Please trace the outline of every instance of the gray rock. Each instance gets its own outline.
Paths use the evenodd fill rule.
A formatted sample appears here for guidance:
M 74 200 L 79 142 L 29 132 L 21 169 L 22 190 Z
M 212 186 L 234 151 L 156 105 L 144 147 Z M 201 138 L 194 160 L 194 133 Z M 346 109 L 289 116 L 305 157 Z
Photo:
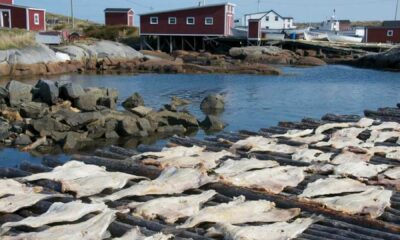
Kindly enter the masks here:
M 35 119 L 43 117 L 44 115 L 48 110 L 48 105 L 44 103 L 34 102 L 27 102 L 29 103 L 25 103 L 21 104 L 20 111 L 21 116 L 24 118 L 31 118 Z
M 94 95 L 86 94 L 85 94 L 76 99 L 74 105 L 79 109 L 83 111 L 93 111 L 97 109 L 97 103 L 98 97 Z
M 185 106 L 190 104 L 191 102 L 188 100 L 179 98 L 175 96 L 174 95 L 171 99 L 171 105 L 178 106 Z
M 125 109 L 129 110 L 140 106 L 144 106 L 144 99 L 138 94 L 140 93 L 135 92 L 135 93 L 123 102 L 122 105 Z
M 7 89 L 3 87 L 0 87 L 0 104 L 5 104 L 6 102 L 7 97 L 8 99 L 9 94 Z
M 138 107 L 131 109 L 130 111 L 135 114 L 139 116 L 140 117 L 144 117 L 151 113 L 153 110 L 154 109 L 142 106 L 138 106 Z
M 23 103 L 30 102 L 32 101 L 32 85 L 26 84 L 13 80 L 7 84 L 6 88 L 8 92 L 8 97 L 10 104 L 11 107 L 16 107 Z
M 181 112 L 162 111 L 157 113 L 158 117 L 166 119 L 168 123 L 168 125 L 181 125 L 185 127 L 186 128 L 198 128 L 199 126 L 198 122 L 195 116 L 192 115 L 188 113 L 182 112 Z
M 117 132 L 113 131 L 110 131 L 105 133 L 105 138 L 108 139 L 116 139 L 120 137 Z
M 150 123 L 150 121 L 144 118 L 139 118 L 138 120 L 137 118 L 138 125 L 140 129 L 140 130 L 145 131 L 148 133 L 156 131 L 155 130 Z
M 156 132 L 162 135 L 169 135 L 182 134 L 186 132 L 187 130 L 184 126 L 180 125 L 176 125 L 174 126 L 162 126 L 157 128 Z
M 137 119 L 133 118 L 126 118 L 119 122 L 118 131 L 118 133 L 122 136 L 140 136 L 140 130 L 139 128 Z
M 80 109 L 84 111 L 91 111 L 95 110 L 100 106 L 111 108 L 115 108 L 118 97 L 118 93 L 115 89 L 105 88 L 87 88 L 83 96 L 82 94 L 79 98 L 75 100 L 75 106 Z
M 217 117 L 212 115 L 207 115 L 205 119 L 200 123 L 200 126 L 204 129 L 208 131 L 221 131 L 225 128 L 225 124 Z
M 28 136 L 24 134 L 20 134 L 15 140 L 14 144 L 16 145 L 23 146 L 28 145 L 32 143 L 32 141 L 29 136 Z
M 43 136 L 44 135 L 50 135 L 52 131 L 65 132 L 70 130 L 70 127 L 67 125 L 63 124 L 48 116 L 45 116 L 45 117 L 38 119 L 32 120 L 32 124 L 33 128 Z
M 86 128 L 88 129 L 88 137 L 92 139 L 97 139 L 101 138 L 105 135 L 107 131 L 105 127 L 99 122 L 101 121 L 97 121 L 90 124 L 88 124 Z
M 10 124 L 7 122 L 3 120 L 0 120 L 0 140 L 3 141 L 8 138 L 11 134 L 10 129 Z
M 68 100 L 72 100 L 76 99 L 85 94 L 84 90 L 81 86 L 81 85 L 73 83 L 68 83 L 61 85 L 59 89 L 60 89 L 60 97 L 63 99 Z
M 66 136 L 65 141 L 63 147 L 64 150 L 67 151 L 83 148 L 81 144 L 90 140 L 87 136 L 87 133 L 68 132 Z
M 102 115 L 98 112 L 83 112 L 79 113 L 75 113 L 70 115 L 71 116 L 65 119 L 66 124 L 67 124 L 73 128 L 78 128 L 85 125 L 89 124 L 93 122 L 100 121 L 102 120 Z
M 48 80 L 41 80 L 36 84 L 35 88 L 39 89 L 37 93 L 39 98 L 44 102 L 50 105 L 53 105 L 57 103 L 59 95 L 59 90 L 55 83 L 55 82 Z
M 12 49 L 7 51 L 7 55 L 8 63 L 11 64 L 29 64 L 44 63 L 57 62 L 61 61 L 57 57 L 54 51 L 47 46 L 43 44 L 36 44 L 38 45 L 28 47 L 21 49 Z
M 210 94 L 212 95 L 208 95 L 206 98 L 205 97 L 201 103 L 200 107 L 203 111 L 222 110 L 224 109 L 225 105 L 224 97 L 222 95 L 218 94 Z

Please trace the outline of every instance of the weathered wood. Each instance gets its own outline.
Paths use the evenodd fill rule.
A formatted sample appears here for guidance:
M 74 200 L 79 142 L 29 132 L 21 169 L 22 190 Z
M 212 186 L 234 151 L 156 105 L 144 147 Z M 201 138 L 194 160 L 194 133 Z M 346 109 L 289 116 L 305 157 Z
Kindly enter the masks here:
M 123 155 L 106 150 L 101 149 L 97 149 L 96 151 L 95 149 L 94 155 L 99 157 L 108 158 L 119 160 L 123 160 L 127 158 L 125 155 Z
M 48 172 L 52 170 L 52 168 L 45 166 L 37 164 L 30 163 L 30 162 L 25 161 L 20 164 L 20 169 L 27 172 L 33 173 Z
M 0 168 L 0 178 L 15 178 L 29 176 L 30 174 L 31 173 L 15 168 Z
M 378 240 L 382 238 L 370 236 L 358 233 L 355 233 L 351 231 L 343 229 L 325 226 L 320 224 L 321 223 L 317 222 L 310 227 L 310 229 L 314 229 L 319 231 L 321 232 L 325 232 L 337 235 L 335 239 L 342 239 L 346 238 L 349 239 L 370 240 Z
M 126 156 L 126 157 L 130 157 L 134 155 L 138 154 L 138 152 L 134 150 L 131 150 L 123 148 L 116 146 L 112 145 L 114 146 L 110 146 L 109 149 L 111 152 Z

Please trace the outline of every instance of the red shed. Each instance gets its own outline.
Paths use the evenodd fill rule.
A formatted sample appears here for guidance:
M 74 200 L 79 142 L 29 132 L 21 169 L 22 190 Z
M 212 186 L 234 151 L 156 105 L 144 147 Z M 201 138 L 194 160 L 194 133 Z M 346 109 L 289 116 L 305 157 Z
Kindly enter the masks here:
M 130 8 L 108 8 L 104 10 L 105 14 L 105 24 L 108 25 L 114 25 L 133 26 L 134 24 L 134 11 Z
M 365 33 L 365 41 L 369 43 L 400 43 L 400 27 L 367 27 Z
M 9 28 L 20 28 L 35 31 L 46 31 L 46 11 L 42 9 L 38 9 L 19 5 L 14 5 L 12 0 L 0 0 L 0 27 Z
M 260 41 L 261 39 L 261 19 L 249 19 L 248 22 L 248 40 L 253 41 Z
M 202 49 L 205 49 L 205 40 L 211 37 L 224 37 L 232 35 L 232 29 L 234 26 L 234 21 L 235 5 L 230 3 L 224 3 L 222 4 L 216 4 L 199 6 L 172 10 L 148 13 L 140 15 L 140 33 L 142 41 L 140 46 L 154 50 L 151 43 L 147 41 L 150 38 L 157 38 L 157 49 L 161 51 L 163 46 L 169 46 L 169 52 L 176 48 L 195 50 L 199 48 L 199 42 L 202 43 Z

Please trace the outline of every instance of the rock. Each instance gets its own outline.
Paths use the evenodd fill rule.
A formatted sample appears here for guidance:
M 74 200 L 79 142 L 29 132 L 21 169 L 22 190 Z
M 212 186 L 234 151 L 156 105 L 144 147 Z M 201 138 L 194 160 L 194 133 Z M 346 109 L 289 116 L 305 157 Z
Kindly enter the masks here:
M 85 112 L 81 113 L 72 113 L 64 120 L 66 123 L 67 124 L 73 128 L 79 128 L 82 126 L 84 126 L 93 122 L 100 121 L 102 120 L 102 115 L 98 112 Z
M 247 47 L 238 47 L 240 48 L 235 47 L 230 49 L 229 51 L 229 55 L 236 58 L 243 58 L 243 59 L 249 56 L 262 55 L 264 54 L 269 55 L 278 55 L 285 51 L 285 50 L 282 49 L 274 46 L 249 46 Z
M 360 58 L 354 62 L 352 63 L 356 66 L 361 67 L 365 67 L 377 69 L 392 70 L 396 70 L 396 71 L 400 70 L 400 47 L 397 46 L 385 52 L 375 54 L 369 54 Z
M 11 134 L 10 129 L 10 124 L 4 120 L 2 119 L 0 119 L 0 140 L 3 141 L 8 138 Z
M 118 131 L 118 133 L 122 136 L 139 136 L 140 134 L 139 135 L 140 130 L 138 126 L 138 122 L 136 118 L 128 118 L 128 117 L 119 122 Z
M 138 120 L 137 118 L 138 125 L 140 130 L 144 131 L 148 133 L 153 132 L 156 130 L 154 129 L 153 129 L 149 121 L 150 120 L 148 120 L 144 118 L 139 118 Z
M 10 75 L 11 71 L 11 66 L 7 63 L 1 63 L 1 60 L 0 63 L 0 76 L 6 76 Z
M 304 58 L 300 58 L 296 63 L 296 65 L 303 66 L 322 66 L 326 65 L 326 62 L 318 58 L 314 57 L 302 57 Z
M 87 133 L 68 132 L 66 136 L 65 141 L 63 147 L 64 150 L 67 151 L 83 148 L 82 147 L 81 143 L 89 141 L 90 139 L 87 138 Z
M 225 128 L 225 124 L 217 117 L 212 115 L 207 115 L 205 119 L 200 123 L 200 126 L 204 129 L 208 131 L 221 131 Z
M 163 109 L 169 111 L 176 112 L 178 111 L 176 106 L 172 104 L 165 104 L 163 107 Z
M 151 113 L 153 110 L 154 109 L 142 106 L 137 106 L 139 107 L 136 107 L 130 110 L 133 113 L 139 116 L 140 117 L 144 117 Z
M 161 59 L 162 60 L 156 59 L 152 59 L 147 61 L 139 63 L 138 69 L 142 71 L 154 72 L 161 73 L 182 73 L 183 71 L 183 65 L 178 62 Z
M 24 146 L 31 144 L 32 142 L 29 136 L 28 136 L 24 134 L 20 134 L 15 140 L 14 143 L 15 145 Z
M 182 112 L 173 112 L 164 110 L 164 111 L 159 112 L 157 113 L 158 117 L 162 118 L 167 120 L 169 126 L 170 125 L 181 125 L 185 127 L 186 128 L 198 128 L 199 126 L 198 122 L 195 116 L 192 115 L 188 113 Z
M 111 132 L 106 132 L 105 134 L 105 138 L 108 139 L 116 139 L 120 137 L 117 132 L 113 131 L 109 131 Z
M 87 125 L 86 127 L 88 131 L 88 137 L 92 139 L 97 139 L 101 138 L 105 135 L 107 131 L 106 129 L 101 122 L 102 121 L 96 121 Z
M 205 97 L 201 103 L 200 107 L 203 111 L 222 110 L 224 109 L 225 105 L 224 97 L 222 95 L 218 94 L 210 94 L 212 95 L 208 95 L 206 98 Z
M 50 133 L 54 131 L 61 132 L 66 132 L 70 130 L 70 127 L 67 125 L 63 124 L 48 116 L 45 116 L 45 117 L 38 119 L 32 120 L 32 124 L 33 128 L 43 136 L 50 135 Z
M 55 52 L 47 46 L 43 44 L 37 44 L 34 46 L 32 46 L 16 50 L 11 50 L 10 49 L 8 58 L 10 64 L 26 64 L 26 65 L 30 64 L 45 63 L 54 62 L 58 62 L 59 60 L 56 56 Z
M 125 109 L 129 110 L 140 106 L 144 106 L 144 99 L 138 94 L 140 93 L 135 92 L 135 93 L 123 102 L 122 105 Z
M 60 89 L 60 97 L 63 99 L 68 100 L 72 100 L 76 99 L 85 94 L 84 90 L 83 89 L 79 84 L 71 83 L 68 83 L 61 85 L 59 89 Z
M 11 107 L 16 107 L 23 103 L 30 102 L 32 101 L 32 89 L 33 87 L 31 85 L 12 80 L 12 81 L 7 84 L 6 88 L 9 94 L 8 95 L 9 102 Z
M 182 106 L 189 105 L 191 102 L 188 100 L 182 99 L 175 96 L 174 95 L 171 99 L 171 105 L 178 106 Z
M 174 126 L 162 126 L 157 128 L 156 132 L 162 135 L 169 135 L 182 134 L 186 132 L 187 130 L 184 126 L 180 125 L 176 125 Z
M 21 116 L 25 118 L 31 118 L 35 119 L 43 117 L 46 112 L 48 111 L 48 107 L 47 104 L 43 103 L 35 102 L 28 102 L 30 103 L 25 103 L 21 104 L 20 111 Z
M 87 94 L 83 94 L 85 95 L 81 95 L 77 100 L 76 98 L 74 106 L 83 111 L 93 111 L 97 109 L 97 103 L 98 97 L 95 95 Z

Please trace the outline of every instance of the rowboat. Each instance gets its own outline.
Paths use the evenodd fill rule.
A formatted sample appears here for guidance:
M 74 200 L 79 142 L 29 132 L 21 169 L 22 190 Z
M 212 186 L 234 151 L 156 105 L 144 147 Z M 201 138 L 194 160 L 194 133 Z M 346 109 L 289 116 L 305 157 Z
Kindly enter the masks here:
M 352 43 L 361 43 L 363 41 L 363 37 L 355 36 L 350 36 L 338 34 L 329 34 L 327 35 L 329 42 Z
M 304 39 L 308 41 L 324 41 L 328 40 L 328 34 L 324 32 L 305 31 L 304 34 Z

